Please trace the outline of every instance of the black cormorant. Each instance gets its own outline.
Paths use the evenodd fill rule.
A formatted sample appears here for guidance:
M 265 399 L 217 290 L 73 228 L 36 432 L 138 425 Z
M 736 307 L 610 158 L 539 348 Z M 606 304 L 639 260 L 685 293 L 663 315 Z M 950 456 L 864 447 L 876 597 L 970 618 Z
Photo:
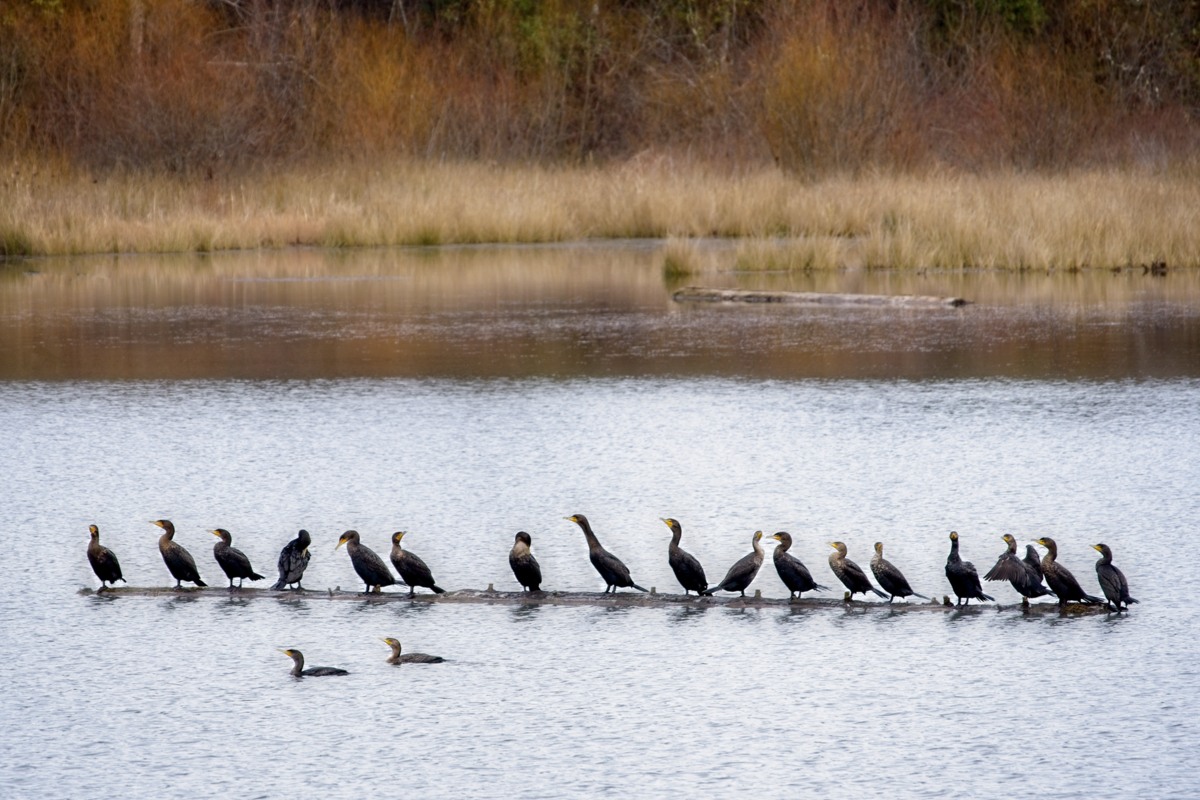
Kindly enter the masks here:
M 233 589 L 233 579 L 237 578 L 239 583 L 237 588 L 242 588 L 243 579 L 260 580 L 265 577 L 254 572 L 247 556 L 241 551 L 231 546 L 232 538 L 230 533 L 225 529 L 218 528 L 211 532 L 221 540 L 214 545 L 214 557 L 229 579 L 229 589 Z
M 978 574 L 973 564 L 962 560 L 959 554 L 959 535 L 953 531 L 949 534 L 951 546 L 944 571 L 957 597 L 956 605 L 963 604 L 969 605 L 970 599 L 987 600 L 991 601 L 995 599 L 983 593 Z
M 310 554 L 308 549 L 311 543 L 311 538 L 308 530 L 300 529 L 297 537 L 286 544 L 280 553 L 277 564 L 279 579 L 272 588 L 276 590 L 282 590 L 295 583 L 296 590 L 302 590 L 301 582 L 303 574 L 310 560 Z
M 531 536 L 526 532 L 520 531 L 515 535 L 514 543 L 509 555 L 509 563 L 514 575 L 523 589 L 533 592 L 540 591 L 540 586 L 542 579 L 540 566 L 537 560 L 531 552 Z
M 621 560 L 603 548 L 594 534 L 586 517 L 581 514 L 575 514 L 564 519 L 575 523 L 581 528 L 587 540 L 589 551 L 589 560 L 606 583 L 605 593 L 615 593 L 618 588 L 633 588 L 643 592 L 649 591 L 633 582 L 630 572 Z
M 898 568 L 883 557 L 883 542 L 875 542 L 874 547 L 875 553 L 870 562 L 872 572 L 880 586 L 889 596 L 889 604 L 896 597 L 905 598 L 909 596 L 915 596 L 922 599 L 929 600 L 929 598 L 912 590 L 908 582 Z
M 164 533 L 159 537 L 158 544 L 161 555 L 171 575 L 177 579 L 176 589 L 182 589 L 182 580 L 192 582 L 199 587 L 208 586 L 200 578 L 194 560 L 188 551 L 181 545 L 173 541 L 175 529 L 171 521 L 167 520 L 155 520 L 153 524 L 163 529 Z
M 407 532 L 399 531 L 392 534 L 392 545 L 390 556 L 393 565 L 402 580 L 410 589 L 409 596 L 414 597 L 416 587 L 430 588 L 434 593 L 444 593 L 444 589 L 436 585 L 430 569 L 421 558 L 410 551 L 402 550 L 401 541 Z
M 304 657 L 300 650 L 292 649 L 282 649 L 279 651 L 292 658 L 294 664 L 291 674 L 295 677 L 311 677 L 345 675 L 349 674 L 348 670 L 332 667 L 312 667 L 304 670 Z
M 1024 597 L 1030 599 L 1054 594 L 1042 582 L 1041 569 L 1032 546 L 1028 547 L 1026 560 L 1017 556 L 1017 540 L 1010 534 L 1004 534 L 1002 538 L 1007 545 L 1007 549 L 989 572 L 985 574 L 984 579 L 990 581 L 1008 580 L 1016 591 Z M 1029 563 L 1029 555 L 1032 551 L 1035 567 Z
M 1064 606 L 1069 602 L 1075 601 L 1086 604 L 1093 604 L 1104 603 L 1104 599 L 1086 594 L 1071 572 L 1064 566 L 1057 562 L 1057 549 L 1056 542 L 1047 536 L 1036 540 L 1036 544 L 1046 548 L 1047 552 L 1041 563 L 1042 571 L 1048 586 L 1057 595 L 1060 606 Z
M 395 585 L 396 581 L 386 564 L 375 552 L 365 545 L 361 544 L 359 532 L 349 529 L 341 535 L 337 544 L 335 550 L 345 544 L 354 570 L 365 584 L 364 594 L 369 594 L 373 588 L 376 592 L 381 592 L 383 586 Z
M 102 546 L 99 542 L 99 528 L 94 524 L 89 525 L 90 541 L 87 550 L 88 559 L 95 574 L 103 582 L 99 591 L 104 591 L 106 584 L 118 581 L 127 582 L 123 577 L 120 565 L 116 556 L 109 548 Z
M 1096 563 L 1096 570 L 1099 582 L 1111 608 L 1120 612 L 1123 603 L 1127 609 L 1130 603 L 1140 602 L 1129 595 L 1128 582 L 1122 571 L 1113 564 L 1111 548 L 1106 544 L 1094 544 L 1093 547 L 1103 555 Z
M 691 554 L 681 548 L 680 543 L 682 533 L 680 523 L 672 518 L 661 518 L 671 531 L 672 535 L 668 549 L 668 562 L 678 581 L 685 590 L 685 597 L 691 590 L 701 594 L 706 590 L 708 586 L 704 570 L 700 562 Z
M 781 531 L 771 537 L 779 542 L 773 553 L 773 561 L 780 579 L 789 590 L 792 598 L 800 597 L 804 591 L 820 590 L 828 592 L 828 587 L 816 583 L 807 567 L 798 559 L 788 553 L 793 543 L 790 533 Z
M 420 663 L 427 664 L 444 662 L 445 658 L 422 653 L 401 653 L 401 643 L 395 638 L 387 637 L 382 640 L 388 644 L 392 651 L 392 655 L 387 659 L 387 663 L 392 664 Z
M 831 569 L 848 590 L 847 599 L 852 600 L 854 594 L 872 592 L 882 598 L 889 596 L 872 586 L 864 571 L 854 562 L 846 558 L 848 552 L 847 547 L 843 542 L 836 541 L 828 543 L 835 551 L 829 555 L 829 564 Z
M 745 591 L 755 578 L 763 562 L 764 554 L 761 544 L 763 532 L 759 530 L 752 535 L 752 552 L 741 558 L 730 567 L 725 576 L 719 584 L 705 590 L 703 594 L 711 596 L 717 591 L 737 591 L 744 598 Z

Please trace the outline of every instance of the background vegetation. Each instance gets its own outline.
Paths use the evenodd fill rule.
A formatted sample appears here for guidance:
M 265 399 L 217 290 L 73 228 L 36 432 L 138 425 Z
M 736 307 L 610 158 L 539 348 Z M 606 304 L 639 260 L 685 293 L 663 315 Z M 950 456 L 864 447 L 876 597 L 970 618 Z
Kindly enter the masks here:
M 1165 165 L 1194 158 L 1200 138 L 1200 3 L 1187 0 L 510 0 L 0 0 L 0 147 L 16 165 L 31 155 L 93 170 L 144 169 L 199 175 L 230 175 L 251 165 L 392 159 L 563 163 L 683 156 L 716 167 L 777 166 L 802 176 L 888 171 L 1088 168 Z

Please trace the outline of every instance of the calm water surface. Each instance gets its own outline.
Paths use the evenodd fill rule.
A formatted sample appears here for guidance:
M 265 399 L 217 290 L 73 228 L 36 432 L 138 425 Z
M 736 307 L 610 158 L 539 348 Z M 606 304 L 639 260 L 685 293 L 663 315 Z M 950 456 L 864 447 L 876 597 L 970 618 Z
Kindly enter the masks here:
M 298 263 L 214 258 L 205 276 L 167 264 L 56 263 L 6 274 L 0 292 L 0 458 L 3 537 L 0 657 L 7 668 L 0 700 L 0 796 L 13 797 L 374 796 L 394 792 L 433 797 L 679 796 L 684 795 L 871 797 L 892 786 L 897 797 L 1195 797 L 1200 685 L 1192 542 L 1200 512 L 1200 304 L 1192 276 L 901 278 L 840 276 L 809 281 L 909 282 L 902 289 L 990 298 L 964 315 L 673 308 L 649 250 L 546 252 L 477 252 L 456 263 L 460 292 L 435 267 L 382 252 L 333 264 L 327 254 L 297 254 Z M 985 572 L 1003 548 L 999 535 L 1052 536 L 1084 587 L 1096 590 L 1092 542 L 1108 541 L 1141 602 L 1127 615 L 1027 618 L 987 606 L 960 613 L 893 613 L 877 604 L 849 609 L 601 608 L 439 605 L 228 596 L 100 597 L 76 594 L 96 582 L 86 562 L 87 524 L 97 523 L 133 585 L 168 585 L 150 519 L 171 517 L 211 586 L 223 585 L 206 530 L 225 526 L 264 574 L 300 526 L 314 533 L 308 588 L 357 586 L 337 534 L 353 526 L 379 551 L 399 528 L 446 588 L 517 588 L 505 561 L 514 530 L 530 531 L 550 589 L 599 590 L 580 531 L 561 517 L 582 511 L 642 584 L 672 592 L 663 515 L 683 520 L 685 543 L 715 579 L 748 549 L 753 530 L 790 530 L 817 580 L 832 585 L 825 542 L 840 537 L 864 566 L 877 539 L 920 593 L 943 595 L 948 530 L 960 531 L 964 555 Z M 347 678 L 292 680 L 278 647 L 351 670 Z M 389 667 L 382 635 L 449 660 L 432 667 Z M 786 593 L 768 562 L 754 585 L 771 597 Z M 991 583 L 999 602 L 1015 602 L 1012 589 Z

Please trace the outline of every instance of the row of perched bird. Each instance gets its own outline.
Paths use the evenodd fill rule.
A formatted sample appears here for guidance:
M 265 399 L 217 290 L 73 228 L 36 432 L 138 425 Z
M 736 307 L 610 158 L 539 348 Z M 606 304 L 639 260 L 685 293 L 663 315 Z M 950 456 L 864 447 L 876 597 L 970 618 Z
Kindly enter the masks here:
M 1096 572 L 1105 600 L 1086 593 L 1071 572 L 1057 561 L 1056 541 L 1046 536 L 1035 541 L 1048 552 L 1039 559 L 1033 545 L 1028 545 L 1024 559 L 1017 555 L 1017 539 L 1006 533 L 1002 538 L 1008 547 L 984 578 L 990 581 L 1007 581 L 1026 599 L 1053 595 L 1062 606 L 1069 602 L 1092 604 L 1106 603 L 1110 609 L 1121 610 L 1133 602 L 1125 576 L 1112 562 L 1112 550 L 1105 544 L 1092 545 L 1103 556 L 1096 562 Z M 672 532 L 667 561 L 686 594 L 711 595 L 718 591 L 745 593 L 764 562 L 763 531 L 754 532 L 751 552 L 736 562 L 719 583 L 710 586 L 700 561 L 680 547 L 682 531 L 679 521 L 667 517 L 662 520 Z M 847 589 L 847 598 L 870 592 L 889 600 L 912 596 L 930 599 L 914 591 L 901 571 L 883 556 L 883 543 L 876 542 L 870 568 L 882 591 L 873 585 L 862 568 L 847 558 L 847 546 L 834 540 L 828 562 L 831 570 Z M 358 532 L 350 529 L 340 536 L 335 550 L 345 545 L 352 565 L 368 593 L 398 583 L 388 565 L 376 552 L 362 543 Z M 634 582 L 625 563 L 601 546 L 585 515 L 577 514 L 564 518 L 578 525 L 586 538 L 591 563 L 606 583 L 606 593 L 622 588 L 646 589 Z M 829 589 L 815 582 L 809 569 L 790 552 L 793 537 L 782 531 L 770 537 L 779 543 L 772 554 L 776 571 L 794 599 L 806 591 Z M 976 600 L 994 600 L 984 592 L 974 565 L 960 559 L 958 534 L 952 531 L 945 572 L 960 605 Z M 405 531 L 392 534 L 391 564 L 412 597 L 418 587 L 443 593 L 423 559 L 402 547 Z M 184 580 L 204 587 L 192 555 L 173 539 L 175 530 L 170 520 L 158 520 L 153 523 L 163 530 L 158 543 L 164 562 L 180 589 Z M 281 550 L 277 564 L 279 577 L 273 589 L 302 588 L 301 579 L 309 561 L 310 534 L 303 530 Z M 517 532 L 508 562 L 519 584 L 529 592 L 541 591 L 541 568 L 531 550 L 532 540 L 528 532 Z M 264 578 L 254 571 L 246 555 L 232 546 L 229 531 L 215 529 L 214 557 L 231 582 Z M 88 558 L 103 587 L 123 579 L 115 553 L 100 544 L 98 527 L 91 525 Z

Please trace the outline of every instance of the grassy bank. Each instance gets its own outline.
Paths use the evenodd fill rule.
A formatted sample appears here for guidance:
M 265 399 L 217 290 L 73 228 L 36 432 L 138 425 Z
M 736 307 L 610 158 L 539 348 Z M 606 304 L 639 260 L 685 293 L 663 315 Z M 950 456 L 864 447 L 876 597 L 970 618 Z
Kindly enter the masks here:
M 647 159 L 606 166 L 557 168 L 419 163 L 303 168 L 231 178 L 198 178 L 111 172 L 94 176 L 70 166 L 11 164 L 0 175 L 0 249 L 9 256 L 206 251 L 297 246 L 352 247 L 462 243 L 523 243 L 634 237 L 670 238 L 666 268 L 678 276 L 705 269 L 704 254 L 688 242 L 697 237 L 737 237 L 736 266 L 743 269 L 821 269 L 854 266 L 909 268 L 989 267 L 1019 269 L 1110 268 L 1164 262 L 1173 267 L 1200 266 L 1200 167 L 1176 168 L 1169 171 L 1097 170 L 1050 176 L 1007 172 L 971 176 L 939 173 L 899 176 L 862 176 L 809 182 L 773 168 L 726 173 L 695 165 Z

